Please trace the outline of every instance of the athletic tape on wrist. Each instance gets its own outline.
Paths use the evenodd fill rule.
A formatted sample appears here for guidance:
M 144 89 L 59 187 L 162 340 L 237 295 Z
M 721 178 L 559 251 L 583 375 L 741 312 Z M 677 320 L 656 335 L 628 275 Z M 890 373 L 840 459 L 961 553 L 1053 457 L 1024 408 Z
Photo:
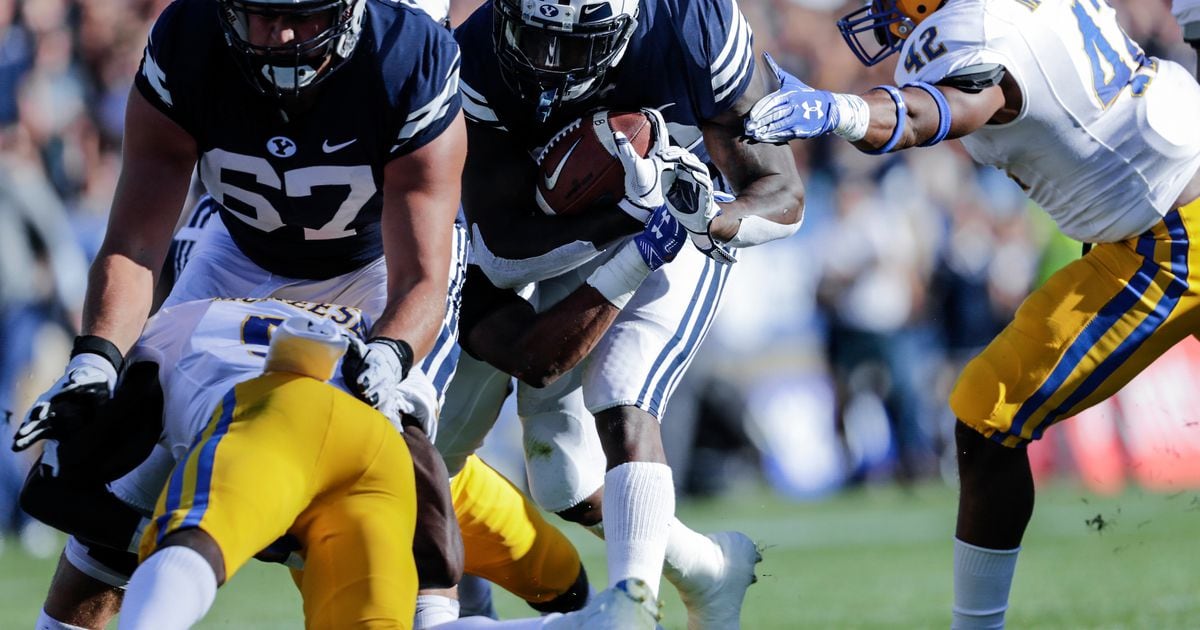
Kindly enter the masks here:
M 944 94 L 935 86 L 925 82 L 918 81 L 906 84 L 904 88 L 913 87 L 918 88 L 929 94 L 936 103 L 939 115 L 939 124 L 936 133 L 929 139 L 917 146 L 924 147 L 932 146 L 944 140 L 949 133 L 952 121 L 950 108 Z
M 885 145 L 879 149 L 864 151 L 872 155 L 878 155 L 885 154 L 893 150 L 899 142 L 906 127 L 907 115 L 907 106 L 900 90 L 893 86 L 887 85 L 881 85 L 872 89 L 884 90 L 891 97 L 896 107 L 897 122 L 894 130 L 891 136 Z
M 839 117 L 838 124 L 833 130 L 834 134 L 850 142 L 856 142 L 863 139 L 869 130 L 870 122 L 870 111 L 866 101 L 857 95 L 833 93 L 834 105 L 837 109 Z
M 94 335 L 80 335 L 75 338 L 70 358 L 85 353 L 96 354 L 106 359 L 113 367 L 115 371 L 119 373 L 123 365 L 124 359 L 119 349 L 110 341 L 102 337 Z
M 414 359 L 414 353 L 410 344 L 403 340 L 380 336 L 369 338 L 367 343 L 380 343 L 388 346 L 395 352 L 399 359 L 401 367 L 401 380 L 406 378 L 413 365 Z
M 623 308 L 629 301 L 640 285 L 650 273 L 650 269 L 637 250 L 637 244 L 631 240 L 620 248 L 616 255 L 595 270 L 585 282 L 594 288 L 610 302 L 619 309 Z

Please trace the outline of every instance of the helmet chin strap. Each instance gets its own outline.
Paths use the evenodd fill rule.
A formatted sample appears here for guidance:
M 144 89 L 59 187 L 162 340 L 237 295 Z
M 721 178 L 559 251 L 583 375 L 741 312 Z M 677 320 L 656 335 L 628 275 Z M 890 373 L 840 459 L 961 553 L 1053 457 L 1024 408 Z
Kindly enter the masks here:
M 543 124 L 548 120 L 554 108 L 560 100 L 558 88 L 550 88 L 545 90 L 540 94 L 535 111 L 535 117 L 538 124 Z
M 262 68 L 263 76 L 274 83 L 278 89 L 293 91 L 311 84 L 318 74 L 318 70 L 308 65 L 290 66 L 276 66 L 265 63 Z

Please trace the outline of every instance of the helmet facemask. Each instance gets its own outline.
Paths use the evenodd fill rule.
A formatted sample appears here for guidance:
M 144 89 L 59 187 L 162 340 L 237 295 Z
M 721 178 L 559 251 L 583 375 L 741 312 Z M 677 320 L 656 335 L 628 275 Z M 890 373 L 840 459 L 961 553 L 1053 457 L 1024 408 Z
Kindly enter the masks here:
M 319 84 L 351 56 L 360 35 L 365 0 L 218 0 L 222 11 L 221 20 L 227 41 L 250 82 L 262 94 L 294 102 L 306 91 Z M 250 41 L 250 16 L 260 16 L 269 20 L 281 18 L 303 19 L 327 16 L 327 24 L 311 37 L 274 46 L 255 44 Z
M 545 122 L 561 104 L 582 102 L 596 94 L 604 84 L 608 71 L 618 63 L 623 55 L 636 24 L 636 4 L 632 13 L 613 13 L 614 2 L 600 1 L 578 7 L 534 0 L 494 0 L 493 39 L 505 83 L 524 100 L 536 104 L 538 122 Z
M 901 49 L 905 41 L 922 21 L 930 14 L 945 4 L 945 0 L 871 0 L 867 5 L 846 15 L 837 22 L 837 26 L 847 44 L 862 63 L 868 66 L 873 66 Z

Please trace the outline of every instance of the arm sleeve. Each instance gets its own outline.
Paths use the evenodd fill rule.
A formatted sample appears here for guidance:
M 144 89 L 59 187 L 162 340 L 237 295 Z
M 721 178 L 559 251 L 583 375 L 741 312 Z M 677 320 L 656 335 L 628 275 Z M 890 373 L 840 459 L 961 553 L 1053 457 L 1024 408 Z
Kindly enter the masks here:
M 195 59 L 207 57 L 206 47 L 198 33 L 205 30 L 202 15 L 187 15 L 188 9 L 183 0 L 179 0 L 169 5 L 158 18 L 152 29 L 134 82 L 141 95 L 156 108 L 186 131 L 194 135 L 196 131 L 195 113 L 192 109 L 196 99 L 189 93 L 202 75 L 199 68 L 193 65 Z M 186 26 L 190 19 L 196 22 L 191 29 Z
M 753 34 L 750 25 L 740 10 L 735 0 L 700 0 L 689 4 L 683 11 L 683 22 L 678 34 L 689 61 L 689 74 L 692 78 L 692 88 L 700 118 L 708 120 L 726 111 L 739 99 L 749 86 L 754 74 Z
M 488 247 L 478 227 L 472 225 L 472 262 L 479 267 L 492 283 L 501 288 L 514 288 L 560 275 L 585 263 L 596 257 L 601 251 L 592 243 L 585 241 L 572 241 L 541 255 L 523 259 L 510 259 L 497 256 Z
M 411 153 L 432 141 L 453 122 L 461 108 L 461 100 L 459 89 L 460 52 L 457 44 L 446 30 L 431 22 L 427 26 L 428 32 L 424 54 L 420 62 L 413 68 L 410 80 L 402 83 L 404 87 L 394 98 L 398 114 L 397 119 L 399 127 L 395 134 L 395 141 L 389 152 L 389 157 L 394 158 Z M 385 64 L 385 76 L 392 73 Z M 412 54 L 406 50 L 401 52 L 406 55 Z

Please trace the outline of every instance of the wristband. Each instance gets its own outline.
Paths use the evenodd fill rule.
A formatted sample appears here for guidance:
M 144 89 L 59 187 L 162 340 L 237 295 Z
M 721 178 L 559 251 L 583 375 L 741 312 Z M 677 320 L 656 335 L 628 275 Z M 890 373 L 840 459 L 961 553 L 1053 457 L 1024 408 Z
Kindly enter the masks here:
M 401 381 L 406 378 L 413 365 L 414 359 L 414 353 L 410 344 L 403 340 L 389 338 L 381 336 L 377 336 L 367 340 L 367 344 L 376 343 L 386 345 L 392 349 L 398 357 L 401 368 Z
M 900 90 L 893 86 L 887 85 L 882 85 L 872 89 L 885 90 L 895 103 L 896 108 L 897 122 L 892 135 L 884 146 L 878 149 L 865 151 L 865 153 L 872 155 L 878 155 L 885 154 L 893 150 L 899 142 L 902 136 L 906 126 L 907 114 L 907 106 Z
M 119 373 L 123 365 L 124 359 L 119 349 L 110 341 L 102 337 L 94 335 L 80 335 L 75 338 L 70 357 L 73 358 L 81 354 L 88 353 L 98 355 L 106 359 L 113 367 L 115 371 Z
M 594 288 L 612 304 L 619 309 L 623 308 L 630 300 L 641 284 L 650 273 L 649 267 L 638 251 L 636 243 L 631 240 L 622 246 L 614 256 L 595 270 L 585 282 Z
M 952 119 L 949 105 L 943 93 L 935 86 L 925 82 L 918 81 L 906 84 L 905 88 L 912 87 L 921 89 L 930 95 L 936 103 L 939 116 L 939 124 L 934 136 L 917 146 L 924 147 L 932 146 L 944 140 L 949 133 Z

